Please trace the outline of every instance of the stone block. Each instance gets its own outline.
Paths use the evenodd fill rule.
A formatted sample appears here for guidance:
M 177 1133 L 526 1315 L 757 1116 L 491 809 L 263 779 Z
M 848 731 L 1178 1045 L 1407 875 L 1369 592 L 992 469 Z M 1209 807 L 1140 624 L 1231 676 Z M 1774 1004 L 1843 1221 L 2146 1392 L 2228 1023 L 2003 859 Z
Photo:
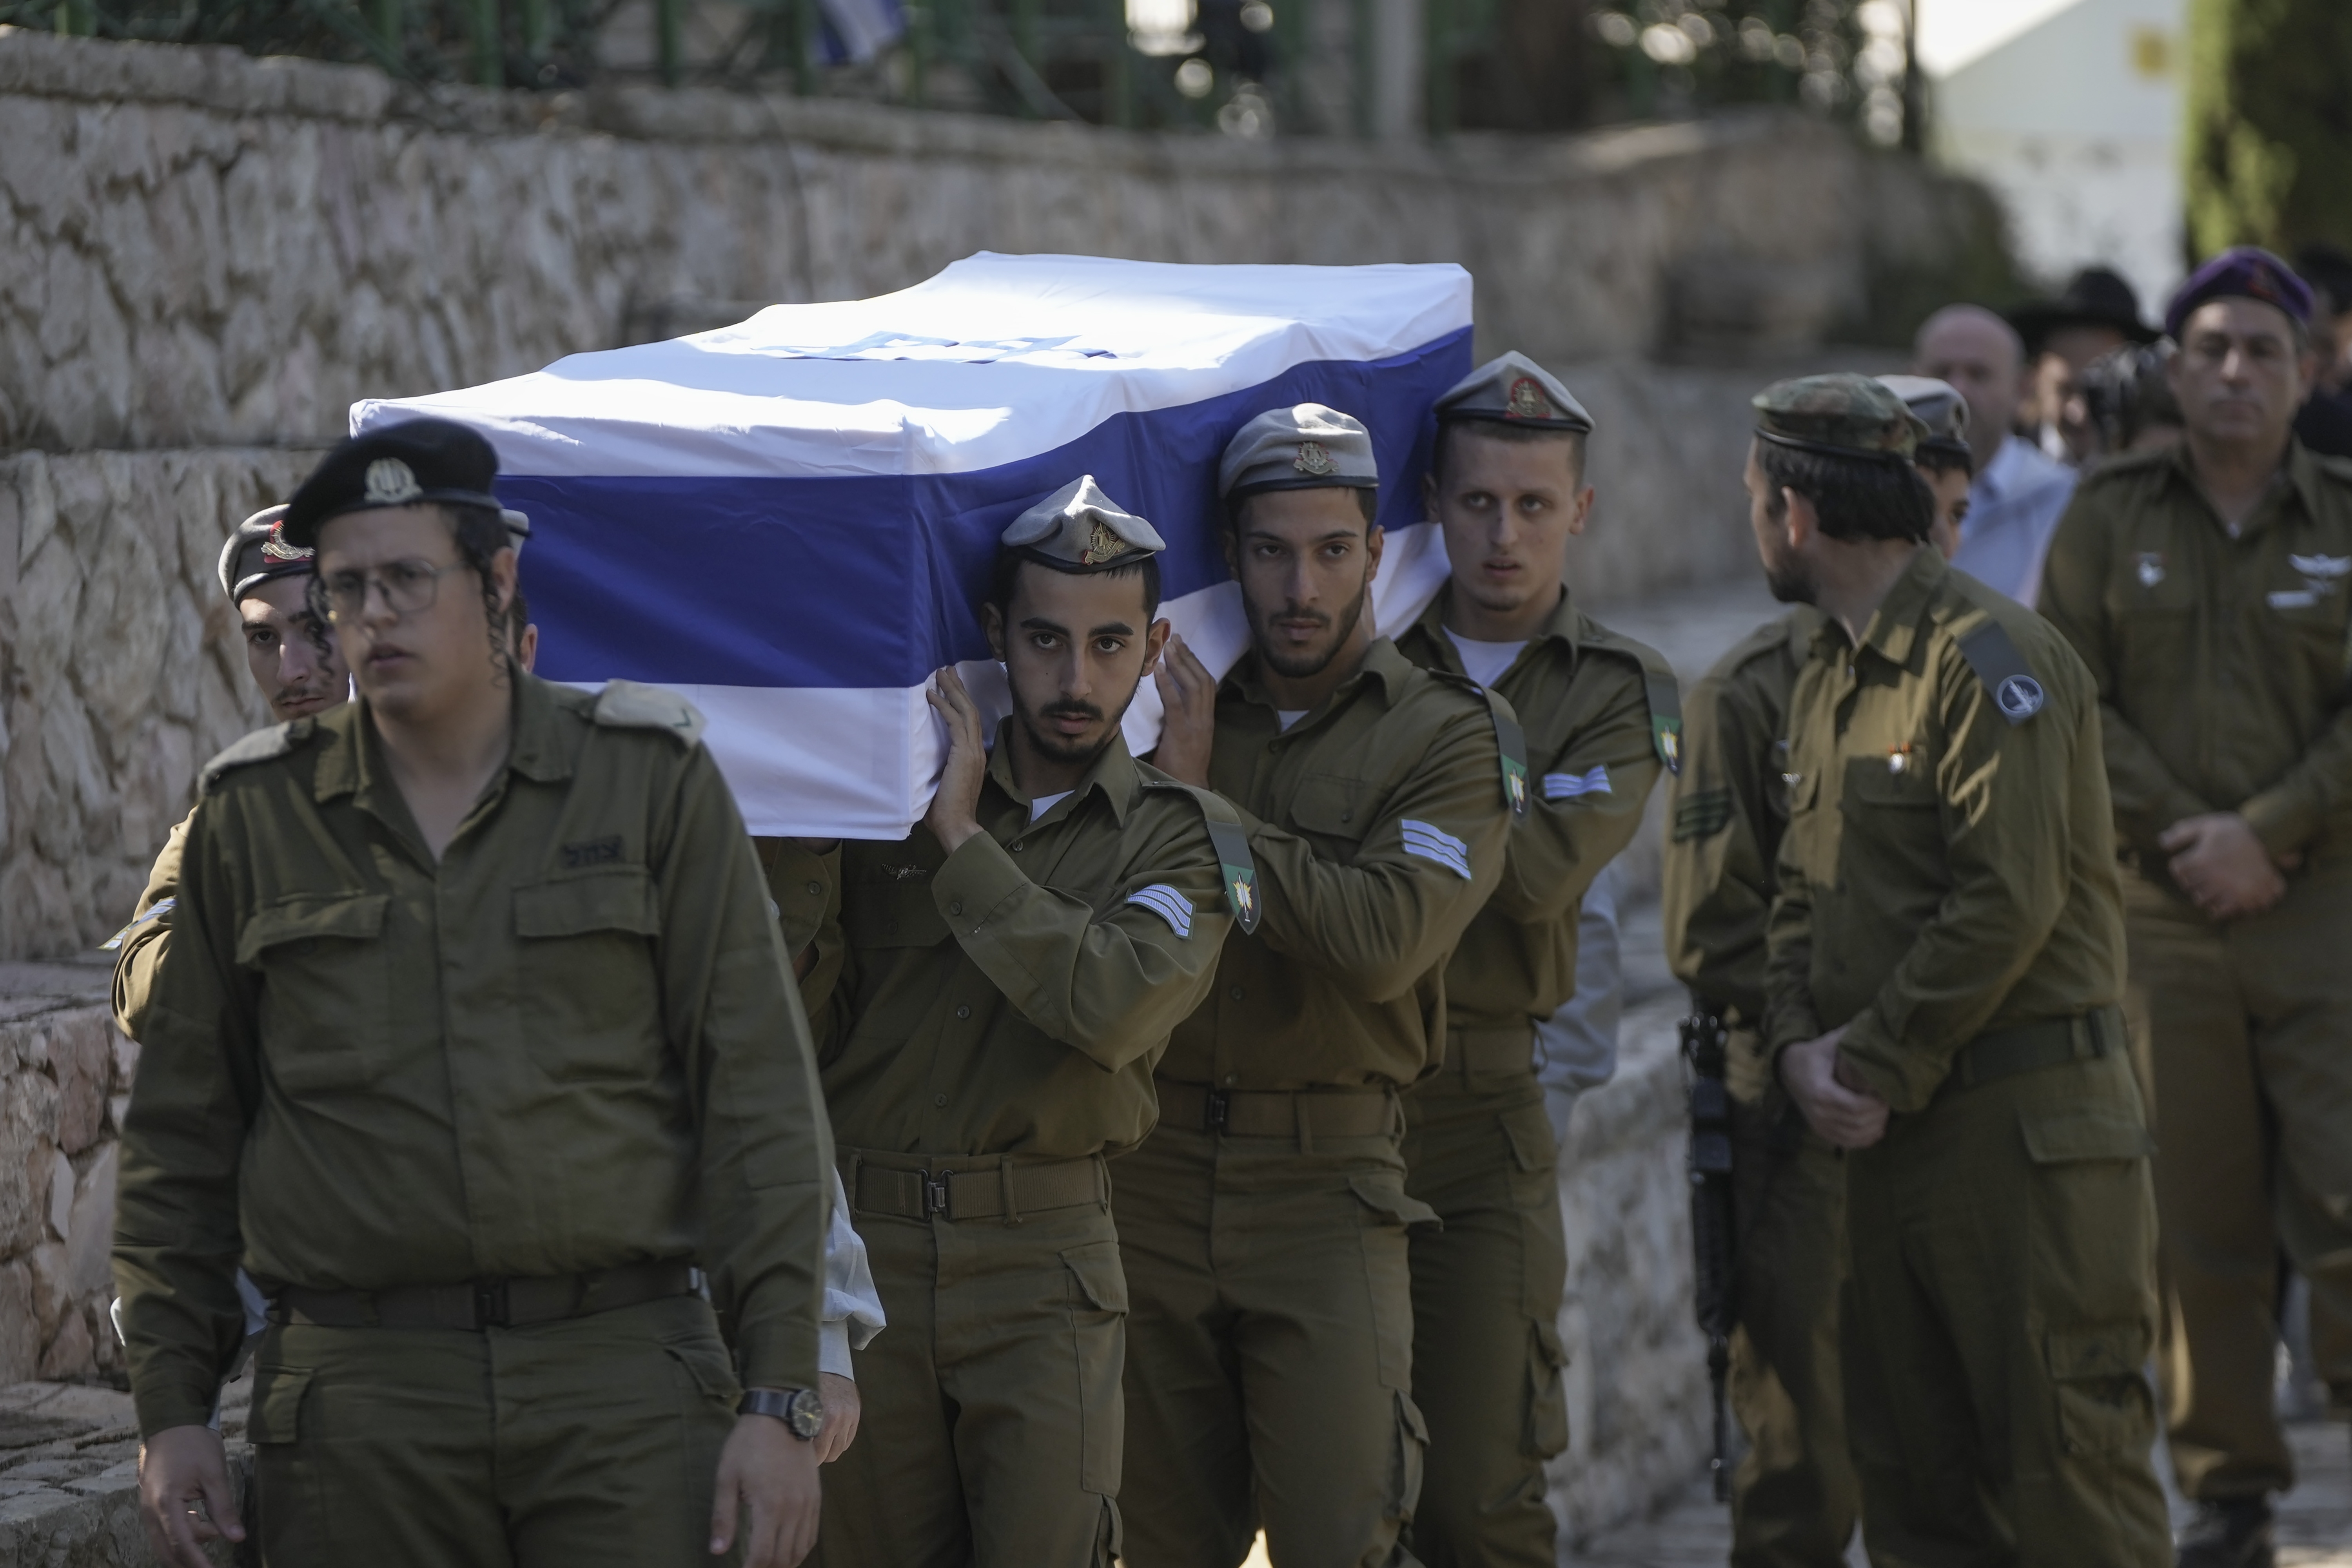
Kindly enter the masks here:
M 39 1375 L 43 1379 L 59 1381 L 82 1381 L 94 1370 L 94 1336 L 84 1312 L 78 1308 L 64 1314 L 57 1331 L 40 1355 Z
M 110 1252 L 119 1169 L 120 1145 L 110 1139 L 86 1158 L 76 1179 L 67 1246 L 68 1287 L 78 1300 L 98 1299 L 102 1303 L 111 1285 Z

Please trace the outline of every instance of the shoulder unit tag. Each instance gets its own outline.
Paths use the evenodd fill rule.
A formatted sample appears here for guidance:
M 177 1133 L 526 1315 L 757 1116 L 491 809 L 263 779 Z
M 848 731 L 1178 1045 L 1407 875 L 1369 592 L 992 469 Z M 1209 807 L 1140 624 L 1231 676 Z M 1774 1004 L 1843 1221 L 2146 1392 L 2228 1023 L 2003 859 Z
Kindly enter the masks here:
M 2046 692 L 2012 641 L 1998 622 L 1989 618 L 1957 640 L 1958 649 L 2009 724 L 2013 727 L 2026 723 L 2045 706 Z

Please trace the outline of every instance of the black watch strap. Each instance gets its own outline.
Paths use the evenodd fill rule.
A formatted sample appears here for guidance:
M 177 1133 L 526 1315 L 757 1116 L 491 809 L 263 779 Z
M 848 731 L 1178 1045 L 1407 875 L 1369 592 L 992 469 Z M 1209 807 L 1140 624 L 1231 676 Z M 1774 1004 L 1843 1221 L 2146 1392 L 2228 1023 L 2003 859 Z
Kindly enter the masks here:
M 820 1395 L 813 1387 L 789 1390 L 753 1389 L 745 1391 L 738 1406 L 738 1414 L 764 1416 L 782 1421 L 796 1437 L 813 1441 L 822 1430 L 824 1408 Z

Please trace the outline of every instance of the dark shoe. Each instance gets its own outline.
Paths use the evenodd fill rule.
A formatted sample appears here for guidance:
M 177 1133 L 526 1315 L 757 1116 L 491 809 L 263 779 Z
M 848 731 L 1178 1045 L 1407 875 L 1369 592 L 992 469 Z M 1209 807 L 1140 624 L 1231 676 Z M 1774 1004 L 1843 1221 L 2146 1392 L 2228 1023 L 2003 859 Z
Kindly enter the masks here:
M 2266 1497 L 2200 1502 L 2194 1519 L 2176 1537 L 2178 1568 L 2274 1568 L 2274 1547 L 2272 1508 Z

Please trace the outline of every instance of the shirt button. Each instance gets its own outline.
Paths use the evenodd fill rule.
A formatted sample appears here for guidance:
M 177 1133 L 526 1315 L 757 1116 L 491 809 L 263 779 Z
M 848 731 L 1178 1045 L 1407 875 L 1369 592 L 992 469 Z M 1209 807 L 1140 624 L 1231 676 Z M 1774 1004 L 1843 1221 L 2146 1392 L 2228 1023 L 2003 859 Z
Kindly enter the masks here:
M 805 884 L 807 893 L 812 895 L 820 895 L 823 892 L 823 884 L 815 881 L 811 881 Z
M 1238 1075 L 1234 1073 L 1227 1073 L 1223 1081 L 1225 1085 L 1231 1086 L 1236 1083 Z
M 1229 992 L 1229 998 L 1237 1001 L 1242 1000 L 1244 995 L 1244 988 L 1240 986 L 1234 986 Z
M 950 902 L 950 915 L 960 915 L 964 908 L 960 899 Z
M 1024 841 L 1016 841 L 1010 847 L 1013 852 L 1021 852 L 1025 846 Z
M 969 1005 L 959 1005 L 956 1010 L 956 1017 L 960 1019 L 969 1019 L 971 1010 Z
M 934 1096 L 934 1103 L 936 1107 L 944 1108 L 948 1103 L 948 1097 L 943 1094 Z

